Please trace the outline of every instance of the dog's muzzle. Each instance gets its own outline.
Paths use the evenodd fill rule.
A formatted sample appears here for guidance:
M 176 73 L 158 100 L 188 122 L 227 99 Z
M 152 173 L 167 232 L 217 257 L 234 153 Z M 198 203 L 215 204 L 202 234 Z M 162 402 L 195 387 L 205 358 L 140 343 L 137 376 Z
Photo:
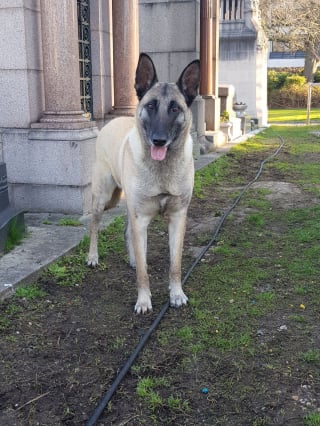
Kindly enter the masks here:
M 154 146 L 159 147 L 163 147 L 167 142 L 167 140 L 159 139 L 153 139 L 152 142 Z

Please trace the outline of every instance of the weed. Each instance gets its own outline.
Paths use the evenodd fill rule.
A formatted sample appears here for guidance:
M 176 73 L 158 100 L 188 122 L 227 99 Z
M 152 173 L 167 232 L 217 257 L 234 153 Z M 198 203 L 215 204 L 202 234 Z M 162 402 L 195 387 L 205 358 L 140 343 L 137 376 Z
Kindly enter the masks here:
M 9 327 L 10 323 L 9 319 L 5 317 L 0 317 L 0 331 L 4 331 L 5 330 Z
M 53 263 L 55 264 L 50 265 L 47 270 L 48 270 L 48 273 L 54 278 L 58 280 L 60 280 L 66 278 L 68 273 L 67 270 L 66 266 L 61 266 L 57 263 Z
M 255 226 L 258 227 L 262 227 L 265 223 L 264 215 L 263 215 L 259 213 L 255 213 L 248 216 L 247 220 L 250 224 Z
M 39 298 L 45 297 L 46 296 L 46 292 L 40 288 L 37 284 L 31 284 L 31 285 L 24 287 L 18 287 L 15 292 L 16 296 L 22 298 L 24 298 L 28 300 L 33 300 Z
M 304 417 L 304 425 L 307 426 L 320 426 L 320 413 L 316 412 L 312 412 L 314 413 L 310 413 Z
M 156 389 L 160 387 L 167 387 L 169 384 L 167 379 L 163 377 L 157 378 L 146 377 L 139 380 L 136 390 L 139 397 L 144 399 L 147 404 L 148 404 L 151 411 L 155 411 L 155 409 L 163 405 L 163 400 Z
M 289 318 L 292 322 L 293 321 L 300 323 L 305 323 L 306 321 L 306 320 L 303 315 L 299 315 L 293 314 L 295 315 L 290 315 Z
M 122 347 L 123 347 L 124 344 L 126 340 L 125 337 L 121 337 L 123 338 L 117 336 L 113 344 L 113 348 L 116 350 Z
M 124 226 L 125 220 L 124 216 L 116 217 L 112 223 L 103 231 L 99 235 L 98 248 L 100 259 L 108 255 L 108 253 L 113 253 L 118 254 L 124 257 L 126 254 L 124 239 Z
M 180 398 L 175 397 L 172 395 L 171 394 L 168 398 L 167 403 L 168 401 L 168 407 L 171 409 L 180 411 L 184 412 L 188 412 L 190 409 L 189 403 L 187 400 L 183 400 Z
M 25 229 L 24 224 L 21 224 L 17 217 L 14 217 L 10 222 L 6 239 L 5 247 L 4 248 L 4 252 L 7 253 L 13 249 L 16 245 L 20 244 L 25 235 Z
M 302 360 L 308 363 L 312 363 L 319 362 L 320 360 L 320 350 L 318 349 L 311 349 L 306 352 L 301 354 L 300 357 Z
M 82 224 L 78 219 L 68 218 L 61 218 L 58 223 L 59 226 L 71 226 L 75 227 L 82 226 Z
M 191 342 L 193 339 L 193 333 L 192 328 L 188 326 L 185 326 L 177 330 L 177 336 L 184 342 Z

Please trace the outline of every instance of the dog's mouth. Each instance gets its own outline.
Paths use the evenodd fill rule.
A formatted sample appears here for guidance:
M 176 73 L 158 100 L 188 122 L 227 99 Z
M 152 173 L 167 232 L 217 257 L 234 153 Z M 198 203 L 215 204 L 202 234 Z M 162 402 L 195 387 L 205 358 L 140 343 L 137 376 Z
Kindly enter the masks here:
M 151 158 L 154 160 L 158 161 L 162 161 L 165 159 L 167 152 L 167 146 L 158 146 L 152 145 L 151 148 Z
M 163 161 L 165 158 L 167 153 L 168 145 L 167 140 L 161 139 L 153 139 L 151 147 L 151 158 L 156 161 Z

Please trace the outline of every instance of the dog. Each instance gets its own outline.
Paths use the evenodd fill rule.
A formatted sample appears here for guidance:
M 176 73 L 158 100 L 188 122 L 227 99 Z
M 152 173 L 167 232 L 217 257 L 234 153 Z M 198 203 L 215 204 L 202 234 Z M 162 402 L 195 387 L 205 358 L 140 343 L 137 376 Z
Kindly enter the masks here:
M 147 250 L 147 229 L 150 222 L 158 213 L 165 213 L 168 219 L 170 262 L 169 278 L 170 306 L 177 307 L 187 304 L 188 299 L 183 291 L 181 283 L 181 262 L 188 207 L 192 196 L 194 180 L 193 143 L 190 134 L 192 115 L 190 107 L 197 94 L 200 80 L 200 61 L 196 60 L 190 63 L 182 72 L 177 83 L 159 83 L 153 60 L 146 54 L 140 53 L 135 79 L 135 89 L 139 101 L 135 117 L 119 117 L 112 120 L 102 128 L 97 138 L 96 151 L 96 161 L 93 169 L 92 190 L 92 217 L 90 227 L 90 246 L 86 264 L 95 267 L 98 263 L 98 253 L 97 249 L 98 227 L 104 210 L 115 207 L 123 190 L 127 206 L 127 225 L 125 233 L 130 265 L 136 269 L 138 296 L 135 308 L 136 314 L 145 313 L 152 310 L 151 296 L 146 258 Z

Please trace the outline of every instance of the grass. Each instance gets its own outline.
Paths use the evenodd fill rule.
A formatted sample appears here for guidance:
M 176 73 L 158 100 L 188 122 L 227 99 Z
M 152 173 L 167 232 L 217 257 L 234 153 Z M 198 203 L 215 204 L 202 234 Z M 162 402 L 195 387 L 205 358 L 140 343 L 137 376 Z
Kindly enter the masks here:
M 23 224 L 22 226 L 17 217 L 14 217 L 10 222 L 6 241 L 5 245 L 4 252 L 7 253 L 10 251 L 21 242 L 25 235 L 25 228 Z
M 315 412 L 313 413 L 309 413 L 309 414 L 305 416 L 304 421 L 304 425 L 307 426 L 320 426 L 320 413 Z
M 268 115 L 268 123 L 291 122 L 306 122 L 307 114 L 306 109 L 272 109 L 274 110 L 269 110 Z M 320 121 L 320 109 L 312 108 L 310 113 L 310 117 L 311 121 Z
M 31 285 L 23 287 L 18 287 L 15 292 L 16 296 L 20 298 L 23 298 L 28 300 L 32 300 L 45 297 L 46 296 L 46 292 L 40 288 L 37 284 L 31 284 Z

